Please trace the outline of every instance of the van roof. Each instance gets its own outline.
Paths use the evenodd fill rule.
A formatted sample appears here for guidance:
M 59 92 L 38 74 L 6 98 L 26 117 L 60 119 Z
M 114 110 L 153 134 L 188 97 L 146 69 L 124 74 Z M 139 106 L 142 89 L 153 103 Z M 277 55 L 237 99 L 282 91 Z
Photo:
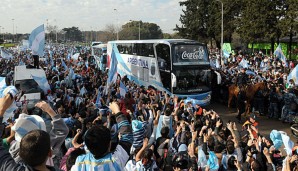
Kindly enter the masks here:
M 46 77 L 45 71 L 42 69 L 27 69 L 26 66 L 15 66 L 14 73 L 14 82 L 20 80 L 33 79 L 31 75 L 41 77 Z

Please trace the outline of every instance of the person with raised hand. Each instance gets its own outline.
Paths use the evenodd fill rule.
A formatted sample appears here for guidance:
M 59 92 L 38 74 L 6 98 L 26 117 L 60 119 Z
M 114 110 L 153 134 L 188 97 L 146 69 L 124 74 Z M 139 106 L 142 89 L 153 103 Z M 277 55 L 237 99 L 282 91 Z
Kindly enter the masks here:
M 16 141 L 11 145 L 9 151 L 12 156 L 17 163 L 24 160 L 19 154 L 20 149 L 21 139 L 29 132 L 33 130 L 40 130 L 49 132 L 51 148 L 53 151 L 53 158 L 49 158 L 47 164 L 58 168 L 60 164 L 60 160 L 63 156 L 59 156 L 62 144 L 64 143 L 65 139 L 69 132 L 68 128 L 59 114 L 58 115 L 46 101 L 42 101 L 35 104 L 35 108 L 36 107 L 40 109 L 51 117 L 52 121 L 49 130 L 46 129 L 46 125 L 43 119 L 39 115 L 34 115 L 20 114 L 11 130 L 15 131 L 15 137 Z
M 71 170 L 74 171 L 97 170 L 102 170 L 107 169 L 111 170 L 113 169 L 118 170 L 122 170 L 125 166 L 125 165 L 129 158 L 129 154 L 130 148 L 132 144 L 132 130 L 131 126 L 126 117 L 120 110 L 119 104 L 117 102 L 113 102 L 108 106 L 112 112 L 112 116 L 116 118 L 117 126 L 117 130 L 116 134 L 120 135 L 115 150 L 112 150 L 111 131 L 107 127 L 101 126 L 96 126 L 98 125 L 92 127 L 85 133 L 84 140 L 86 146 L 90 152 L 90 153 L 85 154 L 77 157 L 75 164 Z
M 51 143 L 50 139 L 50 135 L 46 132 L 42 130 L 33 130 L 25 134 L 22 138 L 20 143 L 20 147 L 18 155 L 23 159 L 23 163 L 17 163 L 9 153 L 4 149 L 1 138 L 0 139 L 0 171 L 5 171 L 9 170 L 18 171 L 38 170 L 49 171 L 55 171 L 55 167 L 47 166 L 46 163 L 47 159 L 52 157 Z M 13 100 L 9 94 L 0 99 L 0 123 L 2 123 L 4 113 L 9 107 Z M 0 126 L 0 131 L 2 134 L 3 130 Z

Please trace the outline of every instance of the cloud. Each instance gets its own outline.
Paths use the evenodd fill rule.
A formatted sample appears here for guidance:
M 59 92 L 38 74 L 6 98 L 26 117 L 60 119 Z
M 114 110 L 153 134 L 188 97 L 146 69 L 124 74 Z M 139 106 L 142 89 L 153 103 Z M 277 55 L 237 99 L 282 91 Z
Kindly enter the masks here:
M 114 24 L 118 23 L 119 26 L 126 23 L 130 20 L 141 20 L 144 22 L 152 22 L 158 24 L 164 32 L 171 32 L 175 25 L 180 23 L 179 19 L 182 9 L 179 5 L 179 0 L 109 0 L 27 0 L 23 1 L 17 0 L 1 0 L 1 4 L 0 9 L 1 11 L 0 26 L 5 28 L 4 31 L 7 32 L 12 33 L 13 24 L 12 19 L 15 19 L 14 23 L 20 33 L 29 33 L 37 26 L 43 23 L 47 24 L 46 20 L 48 19 L 48 24 L 57 25 L 61 29 L 67 27 L 76 26 L 83 30 L 103 30 L 107 24 Z

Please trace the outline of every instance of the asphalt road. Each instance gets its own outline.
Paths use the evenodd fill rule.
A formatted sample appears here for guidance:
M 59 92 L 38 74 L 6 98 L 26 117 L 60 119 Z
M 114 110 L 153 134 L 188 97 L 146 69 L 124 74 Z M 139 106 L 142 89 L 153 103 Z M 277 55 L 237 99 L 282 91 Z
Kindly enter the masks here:
M 269 119 L 268 117 L 262 116 L 258 116 L 257 114 L 257 120 L 259 123 L 259 130 L 262 135 L 270 137 L 269 136 L 270 132 L 275 129 L 275 130 L 282 131 L 286 132 L 290 137 L 293 142 L 297 143 L 297 139 L 294 137 L 293 136 L 290 129 L 290 124 L 286 123 L 282 123 L 281 121 L 273 119 Z M 243 126 L 239 123 L 238 123 L 236 118 L 235 117 L 237 116 L 237 112 L 236 108 L 233 108 L 229 111 L 228 107 L 222 104 L 218 103 L 214 103 L 207 107 L 208 109 L 212 109 L 216 112 L 218 113 L 225 123 L 223 124 L 225 124 L 229 121 L 236 122 L 237 124 L 238 129 L 239 131 L 242 127 Z M 242 119 L 243 123 L 245 120 L 245 119 L 243 116 Z

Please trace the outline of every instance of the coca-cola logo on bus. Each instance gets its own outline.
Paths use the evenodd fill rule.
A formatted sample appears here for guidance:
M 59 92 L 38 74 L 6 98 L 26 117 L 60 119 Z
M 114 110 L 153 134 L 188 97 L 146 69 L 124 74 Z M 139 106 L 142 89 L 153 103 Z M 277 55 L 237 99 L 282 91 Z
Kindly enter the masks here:
M 204 57 L 204 50 L 200 49 L 199 50 L 194 52 L 190 52 L 184 51 L 182 54 L 182 58 L 183 60 L 188 59 L 190 60 L 195 59 L 203 59 Z

